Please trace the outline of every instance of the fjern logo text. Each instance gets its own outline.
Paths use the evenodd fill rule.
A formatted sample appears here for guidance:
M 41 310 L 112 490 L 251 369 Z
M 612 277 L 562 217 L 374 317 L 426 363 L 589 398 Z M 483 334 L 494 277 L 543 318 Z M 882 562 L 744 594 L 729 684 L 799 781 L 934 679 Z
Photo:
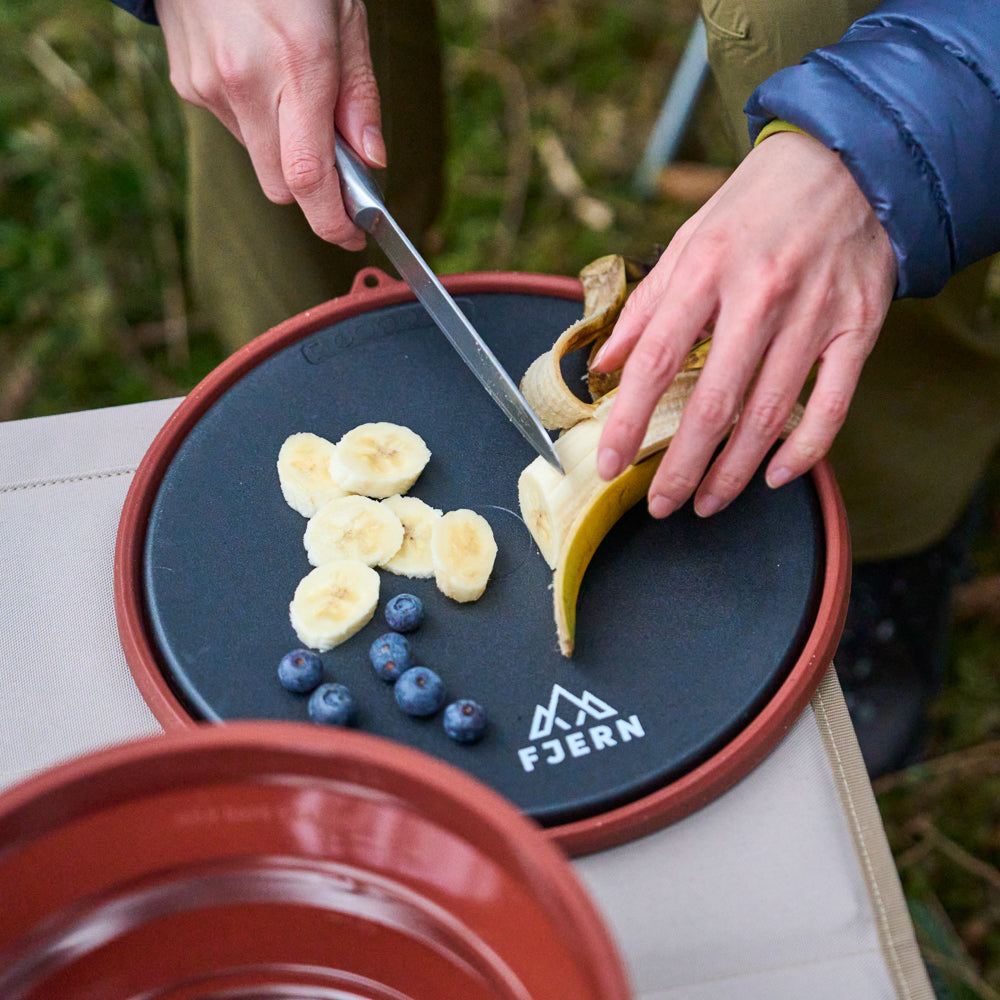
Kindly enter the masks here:
M 536 705 L 529 736 L 530 744 L 517 750 L 521 765 L 526 772 L 534 771 L 537 764 L 556 765 L 570 758 L 584 757 L 594 751 L 601 751 L 644 736 L 645 732 L 637 715 L 633 714 L 625 718 L 614 708 L 587 690 L 577 697 L 557 683 L 553 688 L 547 705 Z

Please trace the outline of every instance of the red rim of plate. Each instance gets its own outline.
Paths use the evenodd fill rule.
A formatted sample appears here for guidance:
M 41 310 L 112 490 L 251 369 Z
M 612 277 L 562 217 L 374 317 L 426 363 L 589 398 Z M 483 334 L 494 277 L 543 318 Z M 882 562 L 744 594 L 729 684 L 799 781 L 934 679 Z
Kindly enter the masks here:
M 817 615 L 795 664 L 768 703 L 735 737 L 705 761 L 669 784 L 634 801 L 592 817 L 548 828 L 545 833 L 572 857 L 616 846 L 664 827 L 708 804 L 743 778 L 777 746 L 806 707 L 831 664 L 846 616 L 852 560 L 847 518 L 831 467 L 823 460 L 811 472 L 823 517 L 825 569 Z M 371 267 L 360 271 L 349 294 L 288 319 L 235 352 L 194 387 L 161 428 L 139 466 L 125 500 L 117 534 L 114 567 L 115 612 L 122 647 L 135 683 L 159 723 L 168 731 L 199 725 L 173 692 L 161 670 L 146 621 L 142 582 L 143 554 L 147 522 L 162 478 L 179 447 L 210 406 L 226 391 L 270 355 L 330 325 L 369 310 L 415 299 L 408 286 Z M 443 277 L 442 282 L 453 295 L 488 293 L 534 294 L 582 300 L 582 284 L 576 278 L 516 272 L 477 272 Z

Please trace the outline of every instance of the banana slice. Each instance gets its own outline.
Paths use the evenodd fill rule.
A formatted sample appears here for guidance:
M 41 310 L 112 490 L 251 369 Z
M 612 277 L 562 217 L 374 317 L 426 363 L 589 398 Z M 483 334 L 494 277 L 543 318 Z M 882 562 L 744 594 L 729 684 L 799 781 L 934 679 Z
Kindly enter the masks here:
M 347 492 L 334 482 L 329 471 L 330 460 L 337 446 L 325 438 L 309 432 L 291 434 L 283 443 L 278 453 L 277 470 L 282 493 L 289 506 L 307 518 L 313 516 L 321 505 L 332 499 L 345 496 Z
M 374 422 L 359 425 L 345 433 L 338 442 L 329 464 L 331 478 L 345 491 L 379 499 L 406 493 L 412 486 L 429 461 L 431 454 L 422 438 L 408 427 L 389 422 Z
M 403 543 L 404 530 L 399 518 L 390 508 L 368 497 L 352 495 L 331 500 L 322 506 L 307 523 L 303 539 L 308 559 L 314 567 L 336 560 L 349 559 L 359 561 L 369 566 L 376 566 L 392 558 Z
M 290 621 L 299 640 L 307 647 L 324 652 L 340 644 L 355 634 L 371 620 L 378 605 L 380 581 L 378 573 L 364 563 L 354 560 L 337 560 L 313 569 L 297 586 L 289 608 Z
M 484 592 L 495 562 L 497 547 L 491 527 L 486 519 L 472 510 L 458 509 L 443 514 L 434 524 L 431 536 L 431 547 L 436 585 L 441 592 L 458 602 L 476 601 Z
M 442 515 L 442 511 L 429 505 L 419 498 L 412 496 L 395 495 L 381 501 L 382 505 L 391 509 L 401 522 L 403 530 L 403 541 L 396 553 L 389 559 L 379 564 L 384 569 L 391 573 L 412 578 L 425 579 L 434 577 L 434 564 L 431 552 L 431 536 L 434 526 Z

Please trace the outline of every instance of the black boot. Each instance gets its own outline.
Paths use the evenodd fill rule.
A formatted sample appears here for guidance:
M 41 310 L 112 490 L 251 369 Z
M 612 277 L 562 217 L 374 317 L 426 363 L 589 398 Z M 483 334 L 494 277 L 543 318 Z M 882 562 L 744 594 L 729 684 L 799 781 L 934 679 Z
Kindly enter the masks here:
M 875 778 L 919 761 L 926 736 L 929 704 L 942 686 L 947 661 L 951 598 L 954 585 L 965 570 L 975 519 L 970 511 L 944 540 L 916 554 L 881 561 L 853 564 L 851 596 L 844 630 L 835 658 L 835 665 L 870 778 Z

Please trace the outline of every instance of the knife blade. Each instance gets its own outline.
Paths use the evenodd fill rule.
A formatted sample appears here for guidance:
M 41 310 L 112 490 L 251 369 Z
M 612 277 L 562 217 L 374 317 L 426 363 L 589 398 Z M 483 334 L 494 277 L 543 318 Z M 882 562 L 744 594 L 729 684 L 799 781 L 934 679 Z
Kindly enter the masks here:
M 549 435 L 509 375 L 385 207 L 381 194 L 366 166 L 341 136 L 336 135 L 336 159 L 346 209 L 352 220 L 376 240 L 439 328 L 490 395 L 534 449 L 560 473 L 564 471 Z

